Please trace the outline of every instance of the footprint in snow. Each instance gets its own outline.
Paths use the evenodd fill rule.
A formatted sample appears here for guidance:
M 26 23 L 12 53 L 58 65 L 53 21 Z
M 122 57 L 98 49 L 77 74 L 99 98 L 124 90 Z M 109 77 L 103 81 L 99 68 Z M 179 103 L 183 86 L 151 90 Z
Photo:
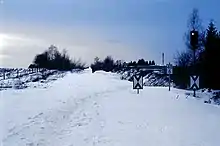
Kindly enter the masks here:
M 39 114 L 33 117 L 33 119 L 37 118 L 42 115 L 43 115 L 43 113 L 39 113 Z
M 168 127 L 166 125 L 165 127 L 162 127 L 158 130 L 162 133 L 166 131 Z
M 118 121 L 119 124 L 125 124 L 121 121 Z
M 34 143 L 27 143 L 26 146 L 34 146 Z

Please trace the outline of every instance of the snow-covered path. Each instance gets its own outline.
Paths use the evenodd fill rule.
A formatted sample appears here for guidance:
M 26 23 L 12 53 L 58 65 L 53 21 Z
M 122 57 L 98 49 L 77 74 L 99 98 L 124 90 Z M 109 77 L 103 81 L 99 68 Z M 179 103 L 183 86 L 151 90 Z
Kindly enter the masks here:
M 132 89 L 132 83 L 120 80 L 118 75 L 109 73 L 99 72 L 92 74 L 89 70 L 81 74 L 69 74 L 53 83 L 48 89 L 37 89 L 31 88 L 23 90 L 7 90 L 1 92 L 0 108 L 1 112 L 1 117 L 0 121 L 2 134 L 2 146 L 135 146 L 139 145 L 156 146 L 219 146 L 220 124 L 220 108 L 204 104 L 192 99 L 186 99 L 184 92 L 174 89 L 169 93 L 167 88 L 145 87 L 138 96 Z M 178 99 L 175 98 L 179 95 Z

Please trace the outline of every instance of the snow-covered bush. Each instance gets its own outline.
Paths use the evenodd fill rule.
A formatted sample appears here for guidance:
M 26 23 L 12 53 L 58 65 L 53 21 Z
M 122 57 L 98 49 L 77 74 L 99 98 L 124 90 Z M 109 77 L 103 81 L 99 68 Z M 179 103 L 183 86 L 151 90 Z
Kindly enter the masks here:
M 212 98 L 215 103 L 220 104 L 220 92 L 214 92 L 213 94 L 214 96 Z
M 23 82 L 19 79 L 15 79 L 13 83 L 13 88 L 16 89 L 23 89 L 27 87 L 24 82 Z

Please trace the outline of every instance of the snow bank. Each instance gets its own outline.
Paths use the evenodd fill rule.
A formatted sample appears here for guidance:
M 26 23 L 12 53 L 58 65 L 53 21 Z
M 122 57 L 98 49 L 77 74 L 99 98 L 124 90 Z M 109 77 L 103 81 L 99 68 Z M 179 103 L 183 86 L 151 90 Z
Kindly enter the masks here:
M 128 71 L 123 71 L 117 72 L 121 75 L 121 79 L 124 80 L 133 81 L 133 75 L 137 74 L 138 73 L 142 73 L 144 77 L 143 76 L 144 80 L 144 85 L 147 86 L 169 86 L 169 81 L 168 76 L 162 74 L 161 72 L 157 71 L 145 71 L 144 69 L 138 72 L 137 70 L 132 69 Z

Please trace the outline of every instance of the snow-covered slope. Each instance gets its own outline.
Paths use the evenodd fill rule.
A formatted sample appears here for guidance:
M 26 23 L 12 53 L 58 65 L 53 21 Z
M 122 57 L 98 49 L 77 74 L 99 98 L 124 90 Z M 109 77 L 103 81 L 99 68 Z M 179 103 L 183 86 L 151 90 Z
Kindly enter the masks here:
M 131 81 L 133 80 L 133 75 L 137 73 L 140 73 L 144 74 L 142 75 L 144 79 L 144 86 L 161 86 L 166 87 L 164 86 L 169 86 L 169 79 L 167 75 L 165 75 L 158 71 L 147 71 L 143 69 L 142 69 L 138 72 L 137 70 L 131 69 L 131 70 L 116 72 L 121 75 L 121 79 Z
M 132 83 L 125 80 L 120 80 L 120 75 L 99 71 L 93 74 L 90 69 L 80 73 L 70 73 L 52 83 L 47 89 L 41 88 L 30 88 L 19 90 L 9 89 L 1 92 L 0 105 L 0 109 L 1 115 L 0 119 L 2 144 L 4 146 L 96 146 L 189 146 L 218 146 L 219 142 L 220 128 L 219 124 L 220 118 L 220 107 L 200 102 L 190 96 L 186 98 L 186 92 L 182 90 L 172 89 L 170 93 L 166 87 L 145 87 L 138 95 L 132 88 Z

